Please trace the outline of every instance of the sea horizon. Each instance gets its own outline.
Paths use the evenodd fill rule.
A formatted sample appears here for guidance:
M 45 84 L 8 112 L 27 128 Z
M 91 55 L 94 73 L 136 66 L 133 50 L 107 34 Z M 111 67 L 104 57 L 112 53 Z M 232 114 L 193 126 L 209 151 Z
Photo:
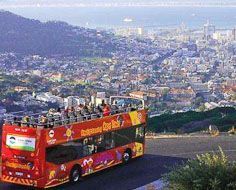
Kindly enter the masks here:
M 52 21 L 63 21 L 72 25 L 90 28 L 103 28 L 107 29 L 127 27 L 141 27 L 150 29 L 155 28 L 177 27 L 183 24 L 190 28 L 194 29 L 202 27 L 208 21 L 216 26 L 216 28 L 223 29 L 230 29 L 236 27 L 236 7 L 189 7 L 186 10 L 186 6 L 160 7 L 156 6 L 152 7 L 137 7 L 139 6 L 131 7 L 122 7 L 117 7 L 20 7 L 3 9 L 28 18 L 39 20 L 43 22 Z M 125 22 L 124 19 L 131 20 L 131 22 Z

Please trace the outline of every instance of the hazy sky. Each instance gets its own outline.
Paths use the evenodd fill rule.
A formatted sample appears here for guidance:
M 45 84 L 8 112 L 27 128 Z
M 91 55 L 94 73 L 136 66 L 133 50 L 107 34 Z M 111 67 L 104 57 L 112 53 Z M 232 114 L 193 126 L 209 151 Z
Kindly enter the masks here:
M 201 6 L 236 6 L 236 0 L 0 0 L 0 8 L 6 6 L 59 6 L 110 6 L 154 6 L 165 5 L 180 6 L 184 5 Z

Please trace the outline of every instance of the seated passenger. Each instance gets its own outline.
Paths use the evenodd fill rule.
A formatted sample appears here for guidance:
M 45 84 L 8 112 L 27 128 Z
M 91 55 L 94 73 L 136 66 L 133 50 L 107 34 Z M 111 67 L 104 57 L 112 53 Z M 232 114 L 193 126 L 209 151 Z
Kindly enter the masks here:
M 61 115 L 61 121 L 62 125 L 68 124 L 69 123 L 68 119 L 69 121 L 68 116 L 68 114 L 64 114 L 66 113 L 62 114 Z
M 69 111 L 72 112 L 76 111 L 75 110 L 73 106 L 72 106 Z
M 54 115 L 49 113 L 48 113 L 46 117 L 47 117 L 47 120 L 50 128 L 54 127 Z M 52 112 L 51 111 L 51 113 L 52 113 Z
M 43 116 L 39 115 L 36 122 L 37 123 L 37 127 L 42 127 L 43 126 L 41 122 L 41 119 L 42 117 Z
M 119 113 L 125 112 L 124 111 L 124 109 L 121 104 L 120 106 L 119 104 L 118 109 Z
M 102 116 L 102 110 L 98 107 L 96 107 L 94 111 L 95 115 L 96 113 L 97 118 L 103 117 Z
M 19 126 L 21 126 L 21 120 L 20 122 L 19 118 L 15 117 L 13 119 L 13 124 Z
M 29 127 L 30 126 L 29 121 L 30 123 L 30 119 L 29 116 L 24 116 L 22 119 L 22 121 L 21 126 L 25 126 Z
M 103 116 L 109 116 L 111 112 L 110 106 L 108 104 L 104 104 L 106 105 L 103 107 Z
M 57 112 L 56 111 L 54 108 L 50 108 L 52 109 L 49 109 L 48 114 L 52 115 Z
M 48 126 L 48 121 L 47 117 L 42 115 L 43 116 L 40 116 L 39 124 L 43 126 L 45 128 L 49 127 Z
M 61 119 L 62 121 L 61 115 L 62 114 L 58 112 L 53 115 L 54 119 L 54 125 L 57 126 L 61 125 L 62 123 Z
M 84 120 L 86 120 L 90 119 L 90 115 L 91 115 L 87 106 L 85 105 L 82 110 L 81 112 L 82 116 L 83 114 Z
M 144 109 L 143 105 L 141 104 L 139 104 L 137 109 L 140 110 Z
M 119 113 L 119 107 L 116 105 L 112 105 L 111 108 L 111 113 L 112 115 L 115 114 Z
M 72 113 L 72 111 L 68 113 L 70 123 L 72 123 L 76 122 L 76 116 L 74 110 Z
M 35 124 L 35 120 L 34 116 L 31 116 L 30 119 L 30 127 L 36 128 L 34 127 L 36 127 Z
M 64 111 L 64 115 L 68 115 L 69 111 L 69 108 L 67 106 Z
M 77 122 L 79 122 L 83 121 L 83 117 L 81 113 L 81 111 L 78 111 L 76 112 Z
M 17 125 L 17 117 L 13 117 L 12 124 L 13 125 Z M 7 121 L 9 120 L 5 120 L 5 123 L 9 122 Z
M 98 112 L 97 108 L 92 108 L 91 113 L 91 119 L 93 119 L 98 118 L 98 114 L 99 110 Z
M 105 100 L 103 98 L 101 105 L 101 107 L 103 107 L 107 104 L 105 104 Z
M 126 109 L 127 112 L 131 112 L 132 109 L 131 104 L 128 104 L 128 107 Z
M 77 108 L 78 111 L 82 111 L 82 110 L 84 106 L 81 104 L 79 104 L 79 106 Z
M 131 104 L 131 111 L 136 111 L 137 109 L 137 105 L 133 104 L 132 106 Z
M 97 110 L 101 113 L 103 112 L 103 110 L 101 106 L 97 106 Z

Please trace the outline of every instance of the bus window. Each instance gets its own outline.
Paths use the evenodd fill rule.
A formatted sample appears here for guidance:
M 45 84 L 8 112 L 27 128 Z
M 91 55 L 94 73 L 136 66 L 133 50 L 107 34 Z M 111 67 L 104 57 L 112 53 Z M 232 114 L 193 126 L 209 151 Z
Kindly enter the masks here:
M 46 151 L 46 160 L 55 164 L 62 164 L 82 157 L 82 145 L 81 141 L 73 141 L 71 142 L 70 142 L 55 146 L 47 148 Z
M 136 129 L 135 139 L 137 143 L 138 142 L 143 143 L 144 141 L 144 127 L 142 126 L 138 127 Z
M 105 149 L 107 150 L 111 149 L 115 147 L 114 134 L 113 132 L 109 133 L 106 133 L 105 136 Z
M 129 128 L 127 129 L 123 129 L 116 132 L 114 132 L 114 138 L 116 147 L 122 146 L 130 143 L 135 142 L 135 128 Z
M 94 137 L 94 141 L 96 152 L 100 152 L 105 151 L 105 146 L 104 135 L 98 135 Z
M 78 140 L 73 142 L 74 144 L 74 148 L 76 149 L 77 153 L 77 158 L 82 158 L 83 156 L 83 145 L 81 140 Z
M 97 152 L 96 147 L 95 149 L 94 141 L 93 137 L 87 137 L 89 138 L 85 138 L 83 141 L 83 156 L 87 156 Z

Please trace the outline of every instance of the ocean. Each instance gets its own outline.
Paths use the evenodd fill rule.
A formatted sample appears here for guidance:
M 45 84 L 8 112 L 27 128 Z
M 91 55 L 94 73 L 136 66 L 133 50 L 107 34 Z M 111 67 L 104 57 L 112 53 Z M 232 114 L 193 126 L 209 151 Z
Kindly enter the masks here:
M 141 27 L 153 29 L 154 28 L 158 28 L 175 27 L 179 26 L 183 23 L 190 28 L 198 28 L 203 26 L 208 20 L 218 28 L 223 29 L 233 28 L 236 27 L 236 8 L 222 7 L 174 7 L 74 7 L 76 8 L 68 7 L 53 8 L 39 7 L 33 8 L 12 8 L 6 9 L 12 12 L 28 18 L 35 19 L 45 22 L 51 20 L 64 21 L 70 24 L 90 28 L 103 28 L 107 29 L 111 28 L 128 27 Z

